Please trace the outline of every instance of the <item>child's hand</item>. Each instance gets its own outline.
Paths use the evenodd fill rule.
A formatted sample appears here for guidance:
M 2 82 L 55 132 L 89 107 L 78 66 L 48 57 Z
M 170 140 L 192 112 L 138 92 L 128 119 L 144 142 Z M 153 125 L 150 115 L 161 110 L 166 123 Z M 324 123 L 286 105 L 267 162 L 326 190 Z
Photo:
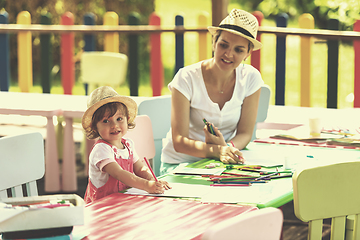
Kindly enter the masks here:
M 163 184 L 164 189 L 167 190 L 171 189 L 171 187 L 168 182 L 161 180 L 158 181 Z
M 150 180 L 148 186 L 149 186 L 147 190 L 146 191 L 151 194 L 160 194 L 164 193 L 165 187 L 164 189 L 163 183 L 160 182 L 162 181 L 156 181 Z

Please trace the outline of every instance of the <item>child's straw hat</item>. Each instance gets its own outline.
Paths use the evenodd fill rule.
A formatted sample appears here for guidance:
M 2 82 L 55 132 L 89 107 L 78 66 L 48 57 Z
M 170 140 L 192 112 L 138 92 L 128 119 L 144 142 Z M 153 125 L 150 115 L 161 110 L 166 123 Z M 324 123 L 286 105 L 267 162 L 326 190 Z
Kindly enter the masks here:
M 137 114 L 137 105 L 135 101 L 129 97 L 119 95 L 114 89 L 108 86 L 103 86 L 94 90 L 89 96 L 87 106 L 88 108 L 84 114 L 82 118 L 82 125 L 85 130 L 90 129 L 92 122 L 92 117 L 95 111 L 102 106 L 108 103 L 115 102 L 119 102 L 123 104 L 127 107 L 128 115 L 128 122 L 133 122 Z
M 255 45 L 253 50 L 257 50 L 261 48 L 262 44 L 256 40 L 258 28 L 259 24 L 255 16 L 245 11 L 238 9 L 233 9 L 226 18 L 225 17 L 217 28 L 212 26 L 208 27 L 209 32 L 213 35 L 219 30 L 227 31 L 245 38 L 252 42 Z

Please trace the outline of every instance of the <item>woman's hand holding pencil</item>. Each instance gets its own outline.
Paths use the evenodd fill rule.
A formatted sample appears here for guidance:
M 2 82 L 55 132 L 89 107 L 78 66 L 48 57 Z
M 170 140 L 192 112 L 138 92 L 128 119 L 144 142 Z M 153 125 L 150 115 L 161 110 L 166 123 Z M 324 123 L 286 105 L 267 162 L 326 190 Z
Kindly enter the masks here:
M 222 146 L 220 151 L 220 155 L 219 157 L 220 161 L 226 164 L 243 164 L 245 161 L 240 150 L 236 148 L 232 141 L 231 143 L 232 145 L 233 146 L 229 146 L 226 142 L 222 134 L 218 129 L 218 128 L 213 125 L 213 123 L 209 122 L 204 118 L 203 121 L 205 125 L 203 131 L 204 129 L 205 137 L 205 142 L 207 143 L 214 144 Z

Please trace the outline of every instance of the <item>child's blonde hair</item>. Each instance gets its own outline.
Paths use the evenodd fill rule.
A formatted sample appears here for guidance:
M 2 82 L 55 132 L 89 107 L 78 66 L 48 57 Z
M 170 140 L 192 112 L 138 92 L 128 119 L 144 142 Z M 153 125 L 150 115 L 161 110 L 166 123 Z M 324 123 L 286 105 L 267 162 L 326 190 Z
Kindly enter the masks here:
M 112 88 L 108 86 L 103 86 L 94 90 L 89 96 L 87 106 L 88 108 L 83 115 L 82 120 L 82 125 L 86 135 L 89 139 L 93 139 L 99 136 L 96 129 L 96 125 L 99 120 L 93 123 L 95 112 L 97 111 L 105 105 L 110 104 L 105 107 L 99 115 L 102 119 L 109 111 L 110 117 L 114 115 L 117 110 L 121 110 L 123 114 L 127 116 L 128 126 L 129 128 L 133 128 L 135 124 L 134 124 L 137 113 L 137 105 L 135 101 L 129 97 L 125 96 L 121 96 Z M 114 106 L 109 103 L 116 103 Z
M 102 106 L 95 111 L 92 117 L 91 126 L 91 128 L 86 129 L 86 135 L 88 139 L 94 139 L 100 136 L 97 130 L 96 126 L 98 122 L 102 120 L 104 116 L 111 117 L 119 110 L 120 112 L 126 116 L 128 123 L 128 129 L 131 129 L 135 127 L 135 122 L 130 120 L 129 121 L 129 116 L 127 107 L 123 104 L 119 102 L 111 102 Z

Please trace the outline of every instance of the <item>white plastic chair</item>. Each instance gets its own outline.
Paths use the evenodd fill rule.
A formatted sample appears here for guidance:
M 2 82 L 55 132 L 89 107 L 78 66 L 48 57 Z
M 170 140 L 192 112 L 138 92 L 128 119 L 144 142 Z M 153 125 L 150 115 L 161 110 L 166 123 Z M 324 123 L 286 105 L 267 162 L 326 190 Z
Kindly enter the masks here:
M 347 162 L 309 168 L 295 171 L 292 178 L 293 182 L 294 212 L 299 219 L 305 222 L 309 222 L 308 237 L 309 240 L 322 240 L 323 219 L 331 218 L 331 239 L 336 240 L 341 239 L 345 239 L 346 226 L 346 219 L 348 215 L 353 215 L 352 231 L 348 231 L 347 239 L 360 240 L 360 205 L 359 201 L 360 195 L 360 190 L 359 186 L 360 178 L 360 161 L 355 162 Z
M 135 119 L 135 121 L 136 125 L 134 129 L 129 129 L 125 136 L 123 137 L 128 138 L 129 138 L 133 141 L 135 145 L 135 149 L 140 159 L 143 160 L 145 156 L 149 161 L 154 158 L 155 154 L 155 148 L 153 134 L 152 124 L 150 118 L 146 115 L 138 115 Z
M 83 52 L 81 56 L 81 70 L 82 82 L 88 84 L 88 93 L 92 92 L 97 87 L 105 85 L 113 87 L 114 89 L 120 85 L 125 82 L 128 64 L 128 58 L 125 54 L 112 52 L 98 51 L 92 51 L 90 52 Z
M 44 176 L 45 171 L 44 152 L 44 141 L 42 135 L 39 133 L 29 133 L 24 135 L 11 136 L 0 138 L 0 198 L 6 198 L 10 197 L 8 194 L 8 188 L 11 191 L 11 197 L 38 196 L 38 191 L 36 181 Z M 23 185 L 27 191 L 23 193 Z
M 279 240 L 281 235 L 283 223 L 283 216 L 282 211 L 276 208 L 268 207 L 270 208 L 265 208 L 238 215 L 232 218 L 222 221 L 215 225 L 207 229 L 202 236 L 202 240 L 219 240 L 223 239 L 230 240 L 257 240 L 261 239 L 272 240 Z
M 151 120 L 153 133 L 153 137 L 155 146 L 155 155 L 153 159 L 153 166 L 156 177 L 160 175 L 161 156 L 162 148 L 162 139 L 166 137 L 166 135 L 170 129 L 171 123 L 171 95 L 165 95 L 163 96 L 159 96 L 150 98 L 143 101 L 139 104 L 138 109 L 138 115 L 147 115 Z
M 128 63 L 128 58 L 125 54 L 113 52 L 97 51 L 88 51 L 81 53 L 81 78 L 82 82 L 88 84 L 88 94 L 98 87 L 103 86 L 110 86 L 115 89 L 125 82 L 126 78 Z M 57 137 L 59 157 L 62 158 L 63 146 L 63 125 L 62 127 L 63 118 L 59 116 L 58 120 L 57 133 Z M 85 163 L 88 161 L 88 153 L 91 149 L 86 149 L 94 143 L 86 139 L 85 134 L 81 146 L 82 158 L 82 162 Z M 74 119 L 74 122 L 81 122 L 81 119 Z M 86 168 L 86 174 L 88 171 L 86 166 Z
M 256 139 L 257 123 L 265 121 L 267 117 L 267 113 L 268 111 L 270 98 L 271 92 L 270 87 L 267 85 L 263 85 L 261 88 L 260 98 L 259 101 L 258 110 L 257 114 L 256 123 L 254 127 L 253 134 L 251 140 L 252 141 Z

